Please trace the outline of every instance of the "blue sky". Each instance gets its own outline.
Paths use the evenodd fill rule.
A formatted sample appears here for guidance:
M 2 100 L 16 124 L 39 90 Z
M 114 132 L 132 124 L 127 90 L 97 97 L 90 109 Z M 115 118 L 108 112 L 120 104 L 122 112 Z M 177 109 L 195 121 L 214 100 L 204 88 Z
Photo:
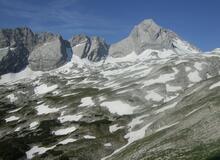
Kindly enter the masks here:
M 186 40 L 192 43 L 204 51 L 210 50 L 220 47 L 220 0 L 0 0 L 0 28 L 5 28 L 23 26 L 31 27 L 33 31 L 37 32 L 42 31 L 46 31 L 60 33 L 64 38 L 68 39 L 73 35 L 81 33 L 85 33 L 89 35 L 98 35 L 104 37 L 108 43 L 113 43 L 118 41 L 127 36 L 135 24 L 137 24 L 144 19 L 152 18 L 160 25 L 174 31 Z

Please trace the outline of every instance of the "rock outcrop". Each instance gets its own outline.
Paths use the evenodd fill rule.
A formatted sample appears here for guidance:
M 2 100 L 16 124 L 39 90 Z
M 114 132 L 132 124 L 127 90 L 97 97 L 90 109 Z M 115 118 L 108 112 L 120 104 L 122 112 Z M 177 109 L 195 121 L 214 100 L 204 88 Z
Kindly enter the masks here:
M 34 46 L 35 46 L 36 42 L 35 34 L 29 28 L 25 27 L 20 27 L 22 28 L 8 29 L 4 29 L 0 30 L 0 48 L 4 48 L 9 46 L 11 47 L 15 47 L 21 45 L 22 45 L 30 51 L 33 50 Z
M 4 29 L 0 30 L 0 75 L 8 73 L 15 73 L 20 71 L 26 67 L 29 63 L 31 70 L 39 70 L 43 71 L 52 69 L 56 68 L 60 66 L 66 62 L 66 52 L 65 45 L 64 41 L 61 36 L 50 33 L 45 32 L 41 33 L 34 33 L 28 28 L 24 27 L 22 28 L 8 29 Z
M 108 54 L 108 49 L 109 47 L 103 39 L 99 37 L 91 37 L 91 38 L 85 35 L 78 35 L 70 39 L 70 44 L 73 51 L 73 54 L 75 54 L 81 58 L 86 58 L 90 60 L 91 61 L 96 62 L 106 58 Z
M 0 75 L 5 74 L 11 72 L 15 73 L 20 71 L 27 66 L 28 62 L 27 60 L 29 51 L 28 53 L 27 47 L 26 49 L 23 45 L 22 45 L 14 48 L 9 46 L 4 48 L 0 49 Z
M 63 37 L 50 37 L 50 40 L 43 43 L 35 47 L 35 49 L 31 52 L 29 57 L 28 59 L 30 68 L 33 70 L 38 71 L 45 71 L 57 68 L 64 64 L 66 61 L 67 56 L 66 51 L 66 47 L 63 39 L 61 38 Z
M 36 42 L 35 36 L 33 32 L 28 28 L 17 28 L 15 29 L 4 29 L 0 30 L 0 75 L 11 72 L 18 72 L 27 66 L 28 62 L 28 58 L 29 52 L 33 49 Z
M 121 41 L 110 46 L 109 52 L 109 56 L 110 55 L 114 57 L 122 57 L 133 52 L 137 54 L 141 54 L 144 50 L 148 49 L 159 50 L 168 49 L 173 50 L 173 51 L 178 53 L 178 50 L 181 50 L 182 53 L 186 53 L 199 52 L 199 50 L 195 47 L 184 41 L 179 38 L 178 35 L 171 31 L 163 28 L 157 25 L 153 20 L 149 19 L 142 21 L 141 23 L 134 27 L 129 36 Z

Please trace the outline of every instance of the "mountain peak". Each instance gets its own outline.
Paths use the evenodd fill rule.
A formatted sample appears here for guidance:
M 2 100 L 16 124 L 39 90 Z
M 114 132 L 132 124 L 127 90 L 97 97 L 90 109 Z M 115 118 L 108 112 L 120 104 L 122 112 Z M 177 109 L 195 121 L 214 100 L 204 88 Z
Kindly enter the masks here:
M 189 43 L 185 41 L 181 38 L 175 33 L 168 29 L 166 29 L 160 26 L 153 21 L 155 20 L 149 19 L 145 19 L 134 27 L 130 33 L 128 37 L 117 43 L 112 45 L 111 46 L 109 50 L 109 55 L 111 55 L 114 57 L 122 57 L 134 52 L 138 55 L 147 50 L 154 50 L 161 51 L 165 49 L 171 51 L 175 54 L 198 53 L 199 51 L 198 49 Z
M 154 20 L 152 19 L 145 19 L 138 24 L 140 25 L 147 25 L 145 26 L 157 25 L 158 26 Z
M 139 35 L 143 33 L 146 33 L 147 32 L 153 36 L 153 35 L 158 33 L 161 29 L 162 28 L 153 21 L 155 20 L 150 19 L 146 19 L 142 21 L 142 22 L 135 26 L 131 32 L 131 36 L 133 34 L 137 34 L 135 33 L 139 32 Z

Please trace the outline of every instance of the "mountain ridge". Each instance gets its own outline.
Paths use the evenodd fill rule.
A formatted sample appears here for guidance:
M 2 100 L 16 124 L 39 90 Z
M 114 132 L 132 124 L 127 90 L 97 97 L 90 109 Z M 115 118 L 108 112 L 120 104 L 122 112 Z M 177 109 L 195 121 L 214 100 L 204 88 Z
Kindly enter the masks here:
M 78 55 L 82 59 L 86 58 L 90 61 L 96 62 L 104 60 L 108 57 L 122 58 L 133 52 L 138 55 L 147 50 L 153 50 L 154 54 L 158 54 L 158 52 L 166 50 L 175 54 L 188 54 L 202 52 L 194 46 L 183 40 L 175 33 L 167 29 L 165 29 L 156 24 L 152 19 L 145 19 L 133 28 L 128 37 L 116 43 L 110 45 L 106 43 L 104 39 L 96 36 L 92 37 L 81 34 L 73 36 L 71 39 L 67 40 L 63 39 L 61 35 L 48 32 L 44 32 L 36 33 L 32 32 L 30 28 L 24 27 L 12 29 L 0 29 L 0 36 L 1 55 L 0 66 L 0 75 L 7 73 L 19 72 L 28 65 L 32 70 L 39 71 L 45 71 L 57 68 L 68 62 L 72 54 Z M 51 48 L 56 48 L 52 51 L 43 46 L 50 42 Z M 7 48 L 14 47 L 20 48 L 9 52 Z M 12 62 L 10 66 L 4 65 L 10 62 Z M 21 51 L 25 55 L 19 54 Z M 80 42 L 84 39 L 85 42 Z M 57 49 L 56 46 L 60 46 Z M 53 60 L 50 58 L 53 57 Z

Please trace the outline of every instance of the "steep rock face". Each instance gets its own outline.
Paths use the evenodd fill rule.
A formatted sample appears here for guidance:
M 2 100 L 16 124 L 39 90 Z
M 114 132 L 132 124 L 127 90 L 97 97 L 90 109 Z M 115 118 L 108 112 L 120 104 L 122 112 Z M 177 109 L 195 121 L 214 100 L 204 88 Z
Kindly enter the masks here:
M 5 29 L 0 30 L 0 75 L 8 73 L 15 73 L 20 71 L 25 68 L 30 63 L 30 67 L 34 70 L 40 70 L 44 71 L 58 67 L 64 63 L 66 58 L 66 54 L 65 45 L 66 45 L 60 36 L 55 34 L 45 32 L 39 33 L 33 33 L 30 28 L 23 27 L 25 28 Z
M 28 63 L 28 58 L 29 52 L 33 49 L 35 44 L 36 44 L 36 39 L 34 33 L 28 28 L 18 28 L 14 29 L 4 29 L 0 30 L 0 75 L 11 72 L 18 72 L 24 68 Z
M 30 68 L 37 71 L 38 70 L 45 71 L 53 69 L 58 67 L 64 64 L 66 61 L 67 56 L 66 51 L 65 43 L 62 37 L 49 37 L 47 42 L 41 44 L 35 47 L 35 49 L 31 52 L 29 57 L 28 59 Z M 45 37 L 43 37 L 42 40 L 43 42 Z
M 0 75 L 5 74 L 11 72 L 16 73 L 23 69 L 28 63 L 28 61 L 27 60 L 29 51 L 28 53 L 27 47 L 26 49 L 23 45 L 13 48 L 11 47 L 7 47 L 0 49 Z
M 81 58 L 87 58 L 91 61 L 92 61 L 96 62 L 106 58 L 108 54 L 108 48 L 109 48 L 105 41 L 102 38 L 98 37 L 91 37 L 91 38 L 85 35 L 77 35 L 70 40 L 70 44 L 72 48 L 74 54 L 80 57 Z
M 31 29 L 25 27 L 21 28 L 23 27 L 19 28 L 11 29 L 4 29 L 0 30 L 0 48 L 4 48 L 9 46 L 14 47 L 18 46 L 23 44 L 24 47 L 28 49 L 28 51 L 31 51 L 36 43 L 36 39 L 34 34 L 31 30 Z
M 133 52 L 137 54 L 143 53 L 142 52 L 147 49 L 158 50 L 160 50 L 167 49 L 172 50 L 177 53 L 190 53 L 199 52 L 199 50 L 185 41 L 181 40 L 175 33 L 169 30 L 165 29 L 164 29 L 156 24 L 153 20 L 149 19 L 142 21 L 141 23 L 134 27 L 129 36 L 121 41 L 115 44 L 111 45 L 109 50 L 109 54 L 114 57 L 122 57 Z

